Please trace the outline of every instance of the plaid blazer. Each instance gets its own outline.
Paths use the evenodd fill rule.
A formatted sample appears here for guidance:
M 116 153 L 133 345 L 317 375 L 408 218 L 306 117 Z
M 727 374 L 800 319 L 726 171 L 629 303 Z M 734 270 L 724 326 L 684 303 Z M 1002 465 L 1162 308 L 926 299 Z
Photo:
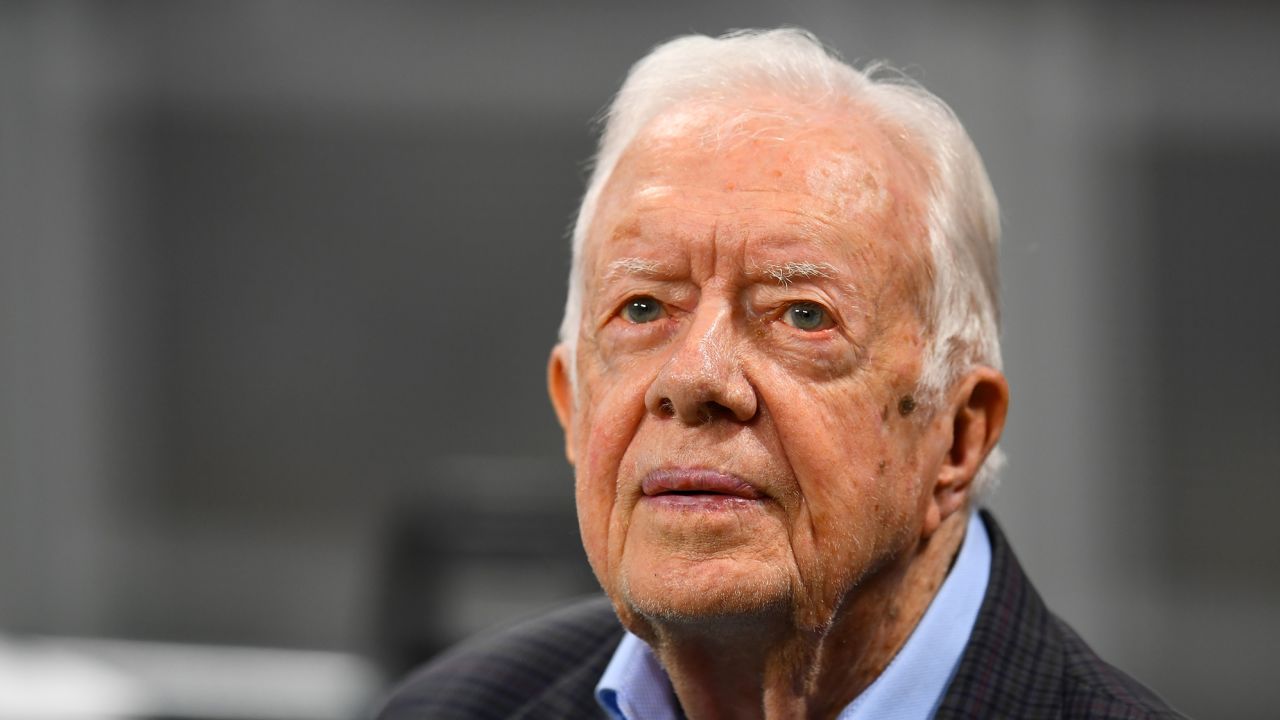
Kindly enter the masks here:
M 992 543 L 991 578 L 970 641 L 935 717 L 941 719 L 1001 718 L 1070 720 L 1076 718 L 1127 720 L 1182 717 L 1146 688 L 1095 655 L 1072 629 L 1050 612 L 1027 579 L 993 517 L 982 512 Z M 594 688 L 624 633 L 607 599 L 599 596 L 567 607 L 551 614 L 466 643 L 437 658 L 403 682 L 377 716 L 378 720 L 541 720 L 607 717 L 594 700 Z

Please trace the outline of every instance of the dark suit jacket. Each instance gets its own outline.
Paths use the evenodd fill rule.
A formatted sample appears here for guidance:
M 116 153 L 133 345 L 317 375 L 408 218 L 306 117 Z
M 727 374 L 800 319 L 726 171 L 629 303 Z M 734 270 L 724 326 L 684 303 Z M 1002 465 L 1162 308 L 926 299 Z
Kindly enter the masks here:
M 1142 685 L 1097 657 L 1065 623 L 1050 613 L 1026 577 L 993 518 L 982 513 L 992 542 L 991 578 L 970 641 L 935 718 L 965 718 L 1067 719 L 1072 718 L 1139 719 L 1181 717 Z M 607 599 L 600 596 L 495 634 L 470 641 L 439 657 L 402 684 L 378 715 L 379 720 L 440 720 L 606 718 L 594 699 L 593 690 L 624 633 Z

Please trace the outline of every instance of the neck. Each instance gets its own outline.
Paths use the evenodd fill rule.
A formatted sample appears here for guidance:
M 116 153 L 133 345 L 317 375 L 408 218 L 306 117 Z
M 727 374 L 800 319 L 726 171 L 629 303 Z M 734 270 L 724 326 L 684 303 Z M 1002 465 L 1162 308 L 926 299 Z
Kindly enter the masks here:
M 827 627 L 820 631 L 799 629 L 788 613 L 679 623 L 650 621 L 642 635 L 653 647 L 671 679 L 686 716 L 692 720 L 711 720 L 719 718 L 833 718 L 884 671 L 917 625 L 944 580 L 964 536 L 968 513 L 953 513 L 933 535 L 874 573 L 852 590 Z

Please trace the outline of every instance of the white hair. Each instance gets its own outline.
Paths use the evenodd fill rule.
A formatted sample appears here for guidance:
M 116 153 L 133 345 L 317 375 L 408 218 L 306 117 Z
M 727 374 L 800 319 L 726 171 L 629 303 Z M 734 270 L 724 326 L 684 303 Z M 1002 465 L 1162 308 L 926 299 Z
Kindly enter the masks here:
M 697 35 L 683 36 L 661 44 L 634 65 L 606 114 L 592 173 L 574 226 L 568 297 L 559 336 L 573 358 L 581 321 L 584 286 L 582 267 L 586 237 L 603 189 L 624 151 L 647 124 L 664 111 L 684 101 L 696 99 L 730 100 L 766 91 L 778 94 L 804 105 L 863 109 L 904 137 L 923 159 L 930 184 L 926 207 L 930 281 L 922 314 L 931 338 L 917 386 L 923 403 L 935 403 L 959 376 L 977 364 L 1000 368 L 997 251 L 1000 233 L 998 205 L 979 153 L 951 108 L 924 88 L 877 63 L 862 71 L 845 64 L 805 30 L 786 28 L 766 31 L 735 31 L 718 38 Z M 996 448 L 987 459 L 975 483 L 979 493 L 992 483 L 1004 456 Z M 866 117 L 850 117 L 850 123 L 865 122 Z

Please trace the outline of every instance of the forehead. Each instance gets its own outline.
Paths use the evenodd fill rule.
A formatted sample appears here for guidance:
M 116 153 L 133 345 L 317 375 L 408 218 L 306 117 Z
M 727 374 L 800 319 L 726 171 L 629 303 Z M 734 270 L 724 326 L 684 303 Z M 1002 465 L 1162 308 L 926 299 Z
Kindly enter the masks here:
M 878 237 L 899 245 L 922 240 L 921 203 L 927 185 L 921 161 L 892 128 L 853 108 L 811 108 L 782 99 L 766 97 L 735 104 L 719 101 L 688 102 L 669 109 L 650 121 L 623 153 L 605 187 L 588 236 L 590 248 L 655 219 L 681 217 L 688 224 L 752 225 L 769 220 L 814 229 L 813 237 L 828 240 L 839 235 Z

